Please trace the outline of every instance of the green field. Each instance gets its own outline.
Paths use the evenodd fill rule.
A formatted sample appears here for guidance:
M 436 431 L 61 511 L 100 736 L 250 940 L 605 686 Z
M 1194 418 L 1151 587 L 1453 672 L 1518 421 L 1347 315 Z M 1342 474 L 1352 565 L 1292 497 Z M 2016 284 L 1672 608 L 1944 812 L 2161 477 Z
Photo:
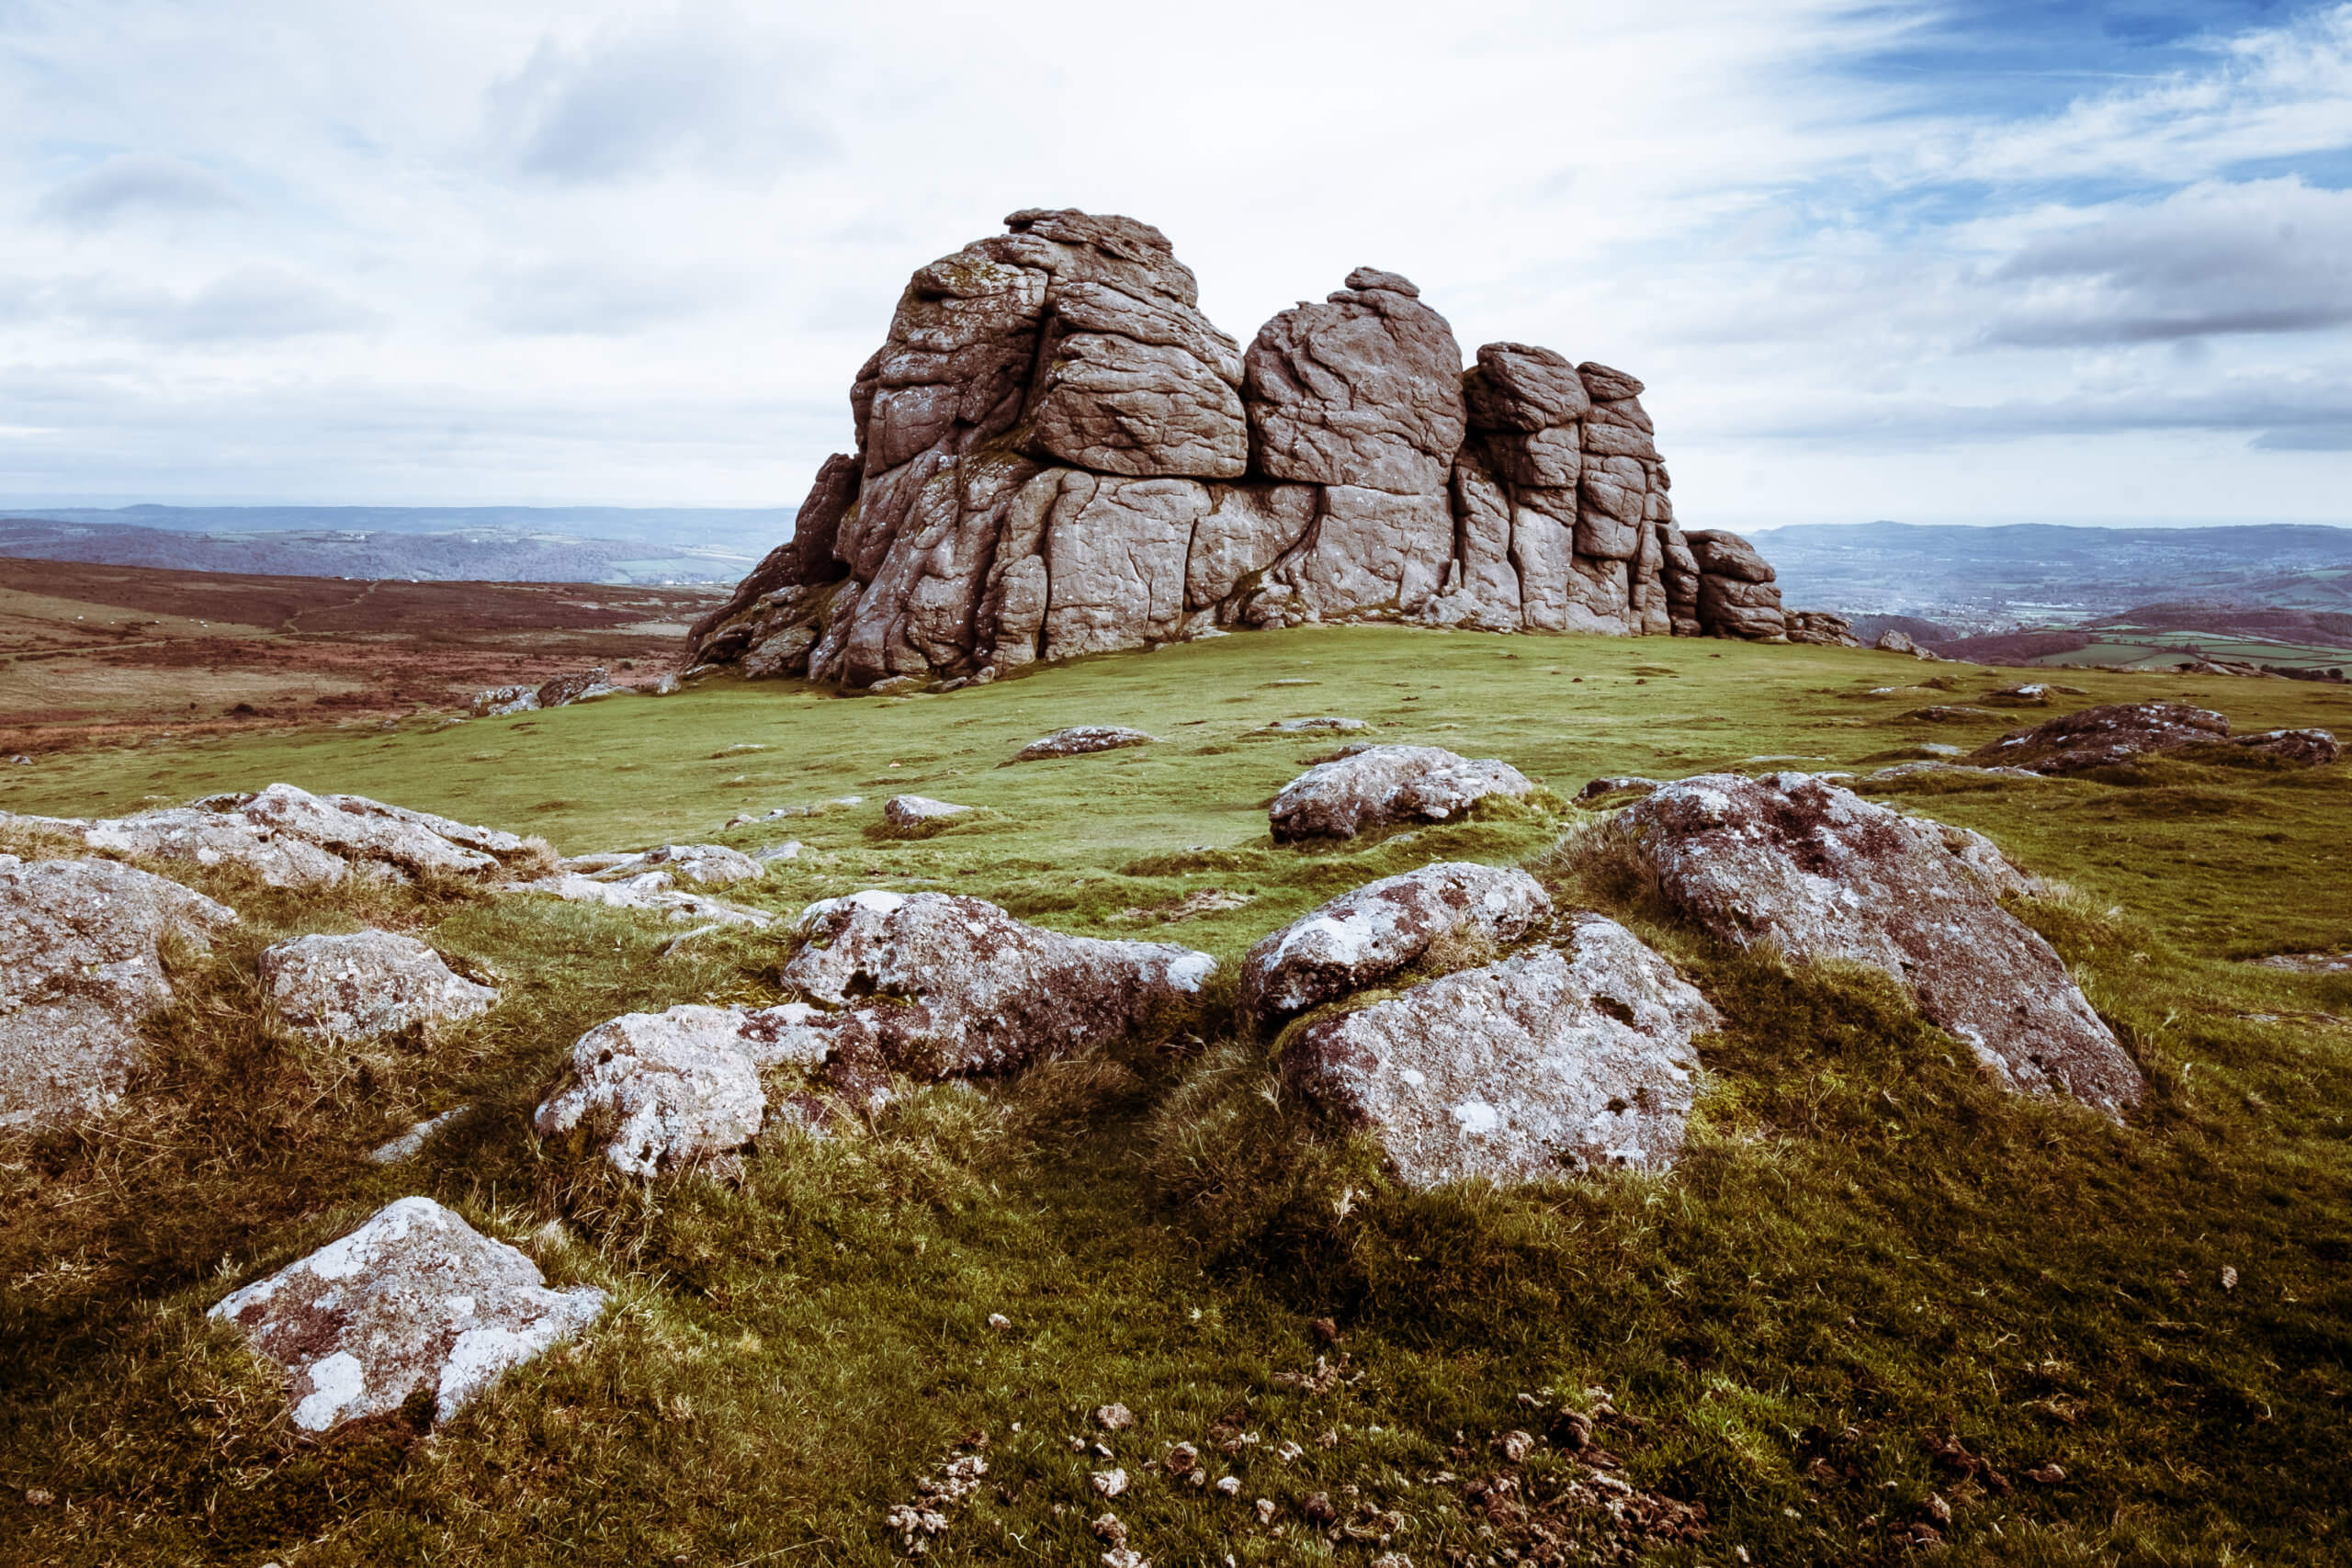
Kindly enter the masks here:
M 43 1563 L 883 1563 L 903 1555 L 882 1514 L 983 1430 L 990 1475 L 928 1552 L 943 1562 L 1095 1562 L 1085 1411 L 1119 1400 L 1140 1425 L 1112 1443 L 1134 1483 L 1113 1506 L 1152 1563 L 1561 1562 L 1640 1548 L 1665 1562 L 1897 1561 L 1894 1527 L 1949 1515 L 1950 1561 L 2033 1563 L 2331 1562 L 2352 1550 L 2352 981 L 2250 967 L 2253 955 L 2352 945 L 2352 773 L 2156 761 L 2101 781 L 1917 781 L 1895 803 L 1986 832 L 2063 890 L 2018 910 L 2053 940 L 2152 1081 L 2132 1126 L 1995 1093 L 1885 983 L 1722 951 L 1552 848 L 1592 818 L 1573 809 L 1511 812 L 1336 850 L 1274 847 L 1263 807 L 1324 743 L 1257 734 L 1270 720 L 1325 713 L 1520 767 L 1564 798 L 1595 774 L 1838 767 L 1989 739 L 2047 711 L 1939 724 L 1911 715 L 1975 702 L 2018 674 L 1855 650 L 1657 639 L 1501 638 L 1371 627 L 1263 633 L 1094 660 L 944 695 L 876 701 L 733 681 L 508 719 L 329 729 L 59 754 L 0 773 L 0 811 L 95 816 L 285 779 L 544 835 L 570 854 L 675 841 L 805 845 L 745 900 L 782 912 L 863 886 L 965 891 L 1059 930 L 1186 942 L 1231 964 L 1254 939 L 1334 892 L 1441 857 L 1530 862 L 1568 900 L 1605 906 L 1672 955 L 1725 1013 L 1690 1153 L 1672 1175 L 1411 1195 L 1272 1088 L 1264 1051 L 1215 1019 L 1192 1054 L 1107 1053 L 998 1084 L 914 1090 L 874 1129 L 763 1145 L 737 1187 L 688 1178 L 640 1186 L 530 1137 L 527 1118 L 582 1030 L 626 1010 L 773 997 L 783 934 L 705 937 L 662 956 L 674 930 L 629 915 L 443 886 L 349 905 L 202 877 L 252 928 L 187 972 L 147 1081 L 106 1122 L 0 1147 L 0 1559 Z M 503 1383 L 428 1439 L 399 1421 L 316 1442 L 291 1435 L 271 1383 L 201 1313 L 222 1295 L 417 1190 L 620 1302 L 593 1334 Z M 502 979 L 503 1005 L 433 1051 L 347 1056 L 298 1046 L 254 1020 L 253 954 L 277 936 L 365 920 L 413 930 Z M 1623 1415 L 1596 1427 L 1637 1495 L 1704 1506 L 1709 1533 L 1679 1542 L 1610 1530 L 1562 1449 L 1507 1465 L 1493 1440 L 1600 1400 Z M 2241 728 L 2352 724 L 2352 689 L 2301 682 L 2082 671 L 2083 702 L 2180 697 L 2226 711 Z M 1161 744 L 1061 761 L 1001 766 L 1027 739 L 1077 723 L 1135 724 Z M 878 832 L 881 799 L 903 790 L 986 807 L 978 820 L 914 842 Z M 387 1172 L 360 1153 L 424 1113 L 480 1108 L 415 1164 Z M 1181 1439 L 1244 1483 L 1238 1500 L 1178 1483 L 1147 1462 Z M 2015 1483 L 2007 1493 L 1933 1459 L 1927 1438 L 1954 1437 Z M 1359 1529 L 1335 1544 L 1300 1513 L 1317 1492 Z M 861 804 L 724 829 L 729 818 L 852 796 Z M 1464 1487 L 1504 1472 L 1519 1501 Z

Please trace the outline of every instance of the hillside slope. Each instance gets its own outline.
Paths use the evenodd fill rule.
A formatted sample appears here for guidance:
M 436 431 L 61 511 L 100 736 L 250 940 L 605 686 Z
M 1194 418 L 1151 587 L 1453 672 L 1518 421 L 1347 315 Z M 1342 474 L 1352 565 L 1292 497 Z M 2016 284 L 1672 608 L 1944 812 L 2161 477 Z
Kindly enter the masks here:
M 1306 1120 L 1225 1018 L 1166 1053 L 1103 1051 L 1011 1079 L 912 1090 L 874 1126 L 763 1134 L 735 1178 L 630 1180 L 528 1126 L 580 1032 L 627 1010 L 773 998 L 786 931 L 696 936 L 628 913 L 439 885 L 319 897 L 197 876 L 246 917 L 158 1027 L 163 1055 L 111 1119 L 0 1147 L 0 1508 L 16 1561 L 52 1562 L 890 1563 L 906 1557 L 888 1514 L 958 1453 L 988 1467 L 924 1542 L 948 1562 L 1096 1562 L 1106 1512 L 1152 1563 L 1764 1562 L 1912 1562 L 1916 1527 L 1945 1537 L 1951 1562 L 2333 1562 L 2351 1525 L 2352 977 L 2286 973 L 2245 959 L 2352 944 L 2352 772 L 2154 762 L 2102 781 L 1911 776 L 1878 797 L 1983 832 L 2059 888 L 2013 907 L 2053 942 L 2152 1084 L 2131 1125 L 1996 1091 L 1889 986 L 1725 950 L 1550 851 L 1590 816 L 1552 804 L 1320 850 L 1273 844 L 1265 803 L 1322 745 L 1265 734 L 1271 721 L 1321 714 L 1518 766 L 1562 798 L 1594 775 L 1852 766 L 2045 717 L 1981 709 L 2014 676 L 1851 649 L 1317 627 L 1095 659 L 946 694 L 848 702 L 798 682 L 734 682 L 449 728 L 297 731 L 60 754 L 0 773 L 0 811 L 93 814 L 285 779 L 545 835 L 569 853 L 680 841 L 802 850 L 729 894 L 779 916 L 858 888 L 969 892 L 1057 931 L 1180 942 L 1233 964 L 1253 941 L 1335 893 L 1440 858 L 1530 864 L 1565 903 L 1607 908 L 1670 956 L 1722 1009 L 1690 1154 L 1670 1175 L 1569 1179 L 1517 1191 L 1399 1189 L 1341 1129 Z M 532 1255 L 556 1283 L 612 1291 L 613 1314 L 421 1439 L 420 1414 L 306 1439 L 288 1427 L 277 1391 L 203 1311 L 403 1193 L 427 1193 Z M 280 935 L 366 923 L 416 931 L 503 993 L 499 1008 L 439 1044 L 356 1053 L 305 1049 L 252 1021 L 254 952 Z M 2328 686 L 2085 672 L 2086 702 L 2187 696 L 2254 728 L 2352 723 L 2352 694 Z M 1063 761 L 1001 766 L 1031 738 L 1070 724 L 1134 724 L 1159 743 Z M 906 790 L 982 808 L 933 838 L 891 837 L 877 807 Z M 408 1166 L 372 1165 L 364 1151 L 425 1113 L 474 1111 Z M 1238 1495 L 1181 1480 L 1167 1457 L 1182 1442 Z

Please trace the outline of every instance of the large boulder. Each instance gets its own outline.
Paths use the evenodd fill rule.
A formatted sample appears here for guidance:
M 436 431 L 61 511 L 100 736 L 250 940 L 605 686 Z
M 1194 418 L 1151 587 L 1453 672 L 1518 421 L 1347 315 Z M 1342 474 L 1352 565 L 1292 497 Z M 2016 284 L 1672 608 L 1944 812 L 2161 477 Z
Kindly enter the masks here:
M 1713 1008 L 1658 954 L 1613 920 L 1579 914 L 1562 942 L 1420 985 L 1395 997 L 1310 1023 L 1285 1048 L 1281 1065 L 1285 1077 L 1323 1110 L 1375 1138 L 1398 1179 L 1415 1189 L 1467 1179 L 1517 1185 L 1607 1167 L 1665 1169 L 1681 1151 L 1699 1066 L 1691 1037 L 1718 1025 Z
M 329 1043 L 362 1043 L 403 1034 L 429 1040 L 488 1010 L 497 1001 L 497 991 L 455 975 L 434 949 L 418 939 L 400 933 L 371 930 L 343 935 L 314 934 L 274 944 L 260 954 L 258 972 L 265 1001 L 281 1021 L 297 1032 Z
M 1797 961 L 1837 959 L 1880 970 L 1909 989 L 1926 1018 L 1962 1039 L 1997 1081 L 2019 1092 L 2064 1092 L 2114 1117 L 2139 1101 L 2145 1087 L 2139 1069 L 2090 1005 L 2048 942 L 1998 903 L 2000 893 L 2029 890 L 2030 883 L 1983 835 L 1895 813 L 1817 777 L 1785 773 L 1760 778 L 1713 773 L 1668 784 L 1624 810 L 1612 829 L 1653 874 L 1666 901 L 1714 936 L 1743 947 L 1767 942 Z
M 206 952 L 211 939 L 238 923 L 234 911 L 176 883 L 107 860 L 26 862 L 0 854 L 0 1127 L 52 1125 L 97 1110 L 118 1098 L 146 1048 L 141 1032 L 144 1018 L 175 997 L 164 960 L 168 943 Z
M 1444 319 L 1419 300 L 1419 289 L 1399 276 L 1360 267 L 1323 303 L 1303 303 L 1268 321 L 1244 356 L 1251 431 L 1260 471 L 1275 478 L 1416 495 L 1443 491 L 1465 430 L 1460 350 Z
M 1437 747 L 1383 745 L 1363 748 L 1339 759 L 1318 764 L 1284 785 L 1269 809 L 1272 833 L 1279 841 L 1320 837 L 1345 838 L 1405 822 L 1450 821 L 1487 796 L 1524 797 L 1536 786 L 1517 770 L 1497 760 L 1471 760 Z
M 1551 912 L 1551 899 L 1540 884 L 1521 870 L 1452 861 L 1375 881 L 1325 904 L 1257 942 L 1242 961 L 1238 1005 L 1244 1020 L 1257 1028 L 1381 982 L 1416 963 L 1454 967 L 1498 953 L 1523 937 Z
M 574 1044 L 570 1085 L 537 1108 L 534 1125 L 543 1137 L 561 1137 L 586 1124 L 614 1168 L 630 1176 L 649 1176 L 729 1151 L 749 1142 L 761 1129 L 766 1102 L 753 1063 L 740 1043 L 746 1013 L 737 1009 L 687 1004 L 659 1014 L 628 1013 L 592 1029 Z
M 853 1011 L 863 1021 L 857 1050 L 875 1066 L 924 1078 L 1001 1072 L 1132 1035 L 1170 1035 L 1198 1015 L 1203 984 L 1216 965 L 1209 955 L 1173 945 L 1073 937 L 1023 923 L 992 904 L 959 896 L 870 890 L 811 905 L 798 924 L 803 944 L 782 968 L 783 985 L 826 1008 Z
M 316 1433 L 356 1418 L 394 1416 L 418 1393 L 431 1396 L 435 1420 L 446 1419 L 509 1371 L 592 1325 L 608 1299 L 596 1288 L 549 1291 L 538 1268 L 518 1249 L 481 1235 L 458 1215 L 424 1197 L 405 1197 L 385 1207 L 347 1235 L 221 1300 L 209 1314 L 239 1329 L 252 1351 L 282 1369 L 296 1427 Z
M 2289 762 L 2316 765 L 2335 761 L 2342 752 L 2333 735 L 2324 729 L 2278 730 L 2233 737 L 2229 718 L 2217 712 L 2174 702 L 2095 705 L 2003 737 L 1979 749 L 1968 760 L 1984 765 L 2017 767 L 2045 775 L 2071 775 L 2122 763 L 2141 756 L 2178 752 L 2189 747 L 2222 743 L 2276 757 Z

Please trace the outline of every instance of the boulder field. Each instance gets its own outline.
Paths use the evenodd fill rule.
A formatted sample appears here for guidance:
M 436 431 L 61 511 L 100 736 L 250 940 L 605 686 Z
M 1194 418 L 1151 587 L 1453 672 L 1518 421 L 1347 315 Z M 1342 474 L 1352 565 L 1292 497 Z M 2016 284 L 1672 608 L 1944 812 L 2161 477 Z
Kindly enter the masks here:
M 1621 371 L 1521 343 L 1486 344 L 1468 368 L 1449 325 L 1400 275 L 1361 266 L 1336 293 L 1278 313 L 1245 349 L 1198 311 L 1196 280 L 1158 229 L 1125 217 L 1030 209 L 1011 215 L 1005 232 L 918 269 L 850 393 L 856 451 L 827 458 L 785 542 L 691 633 L 690 662 L 887 691 L 1001 676 L 1035 662 L 1318 620 L 1387 619 L 1469 629 L 1785 638 L 1792 635 L 1770 564 L 1736 535 L 1679 528 L 1642 382 Z M 1807 621 L 1801 640 L 1844 640 L 1843 626 Z

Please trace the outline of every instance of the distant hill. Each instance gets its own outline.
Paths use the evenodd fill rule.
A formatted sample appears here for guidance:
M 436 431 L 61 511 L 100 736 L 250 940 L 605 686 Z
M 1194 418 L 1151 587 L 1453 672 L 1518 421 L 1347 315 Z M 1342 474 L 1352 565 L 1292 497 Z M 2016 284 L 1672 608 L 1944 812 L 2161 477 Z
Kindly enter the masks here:
M 199 571 L 371 580 L 557 581 L 621 584 L 734 582 L 746 572 L 767 545 L 747 549 L 731 538 L 717 544 L 656 538 L 582 536 L 544 528 L 473 525 L 431 532 L 399 528 L 166 528 L 121 522 L 0 517 L 0 556 Z M 776 539 L 790 534 L 788 512 L 781 523 L 769 523 Z M 300 509 L 249 509 L 274 514 Z M 134 508 L 126 512 L 147 513 L 175 509 Z
M 0 506 L 0 515 L 97 525 L 120 525 L 177 532 L 231 533 L 331 531 L 433 534 L 492 530 L 727 550 L 757 558 L 792 534 L 795 508 L 531 507 L 255 506 L 184 506 L 144 504 L 116 508 Z
M 1799 525 L 1755 532 L 1754 542 L 1776 567 L 1786 604 L 1857 615 L 1919 615 L 1983 632 L 2017 625 L 2072 625 L 2159 602 L 2340 612 L 2352 611 L 2352 528 L 2289 525 L 2187 528 L 2113 528 L 2041 525 L 1980 527 L 1880 522 L 1863 525 Z

